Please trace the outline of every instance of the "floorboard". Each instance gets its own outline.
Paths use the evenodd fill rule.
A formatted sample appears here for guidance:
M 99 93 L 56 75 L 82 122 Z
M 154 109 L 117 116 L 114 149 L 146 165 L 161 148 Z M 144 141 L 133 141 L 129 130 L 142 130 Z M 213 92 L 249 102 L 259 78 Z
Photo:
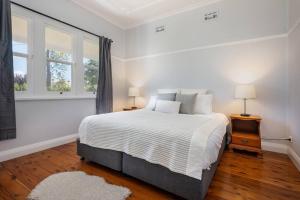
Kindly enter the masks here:
M 224 155 L 208 192 L 206 200 L 266 200 L 270 199 L 283 200 L 300 200 L 300 174 L 290 160 L 286 155 L 269 152 L 264 152 L 263 160 L 254 156 L 243 153 L 232 152 L 225 151 Z M 93 163 L 81 161 L 76 154 L 76 143 L 71 143 L 1 163 L 0 164 L 0 200 L 24 199 L 37 184 L 45 178 L 52 174 L 65 171 L 83 171 L 89 174 L 103 177 L 110 183 L 127 187 L 133 192 L 129 200 L 146 200 L 153 199 L 158 200 L 179 199 L 171 194 L 137 180 L 101 166 Z

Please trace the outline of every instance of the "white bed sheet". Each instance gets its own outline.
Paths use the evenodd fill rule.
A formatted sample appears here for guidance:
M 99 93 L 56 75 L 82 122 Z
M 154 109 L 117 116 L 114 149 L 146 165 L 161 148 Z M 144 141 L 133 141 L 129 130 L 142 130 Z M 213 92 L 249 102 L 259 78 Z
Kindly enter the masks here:
M 212 114 L 202 115 L 197 115 L 203 117 L 208 117 L 213 119 L 217 118 L 221 121 L 220 122 L 211 133 L 208 138 L 204 153 L 202 154 L 202 158 L 199 158 L 199 153 L 201 152 L 197 150 L 198 143 L 201 138 L 199 135 L 195 135 L 192 139 L 192 143 L 191 148 L 189 155 L 190 161 L 187 162 L 190 164 L 187 168 L 188 172 L 186 173 L 190 174 L 190 176 L 194 177 L 198 177 L 202 172 L 203 169 L 210 169 L 211 164 L 212 164 L 217 161 L 219 155 L 219 151 L 221 147 L 223 140 L 227 130 L 227 126 L 229 122 L 227 118 L 224 114 L 216 113 L 210 113 Z M 201 163 L 196 161 L 200 159 L 203 159 Z
M 143 159 L 155 164 L 159 164 L 175 172 L 179 173 L 201 180 L 203 169 L 209 169 L 211 164 L 217 160 L 219 151 L 224 136 L 226 132 L 226 127 L 228 123 L 228 119 L 225 115 L 218 113 L 214 113 L 206 115 L 198 115 L 168 114 L 145 110 L 113 113 L 102 115 L 89 116 L 83 120 L 80 126 L 79 131 L 80 142 L 95 147 L 120 151 L 124 152 L 135 157 Z

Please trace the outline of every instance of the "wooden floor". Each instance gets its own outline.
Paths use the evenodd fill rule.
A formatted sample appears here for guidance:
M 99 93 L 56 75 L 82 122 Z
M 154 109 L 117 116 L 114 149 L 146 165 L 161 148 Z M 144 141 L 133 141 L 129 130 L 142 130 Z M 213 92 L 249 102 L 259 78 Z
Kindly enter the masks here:
M 237 153 L 231 153 L 226 151 L 218 168 L 212 184 L 210 188 L 206 199 L 211 200 L 263 200 L 267 199 L 278 200 L 300 200 L 300 174 L 286 155 L 283 155 L 269 152 L 265 152 L 263 159 L 259 159 L 253 156 Z M 90 174 L 104 177 L 109 182 L 118 185 L 122 185 L 128 187 L 133 193 L 129 199 L 132 200 L 151 200 L 178 199 L 178 198 L 156 188 L 134 179 L 95 164 L 81 161 L 76 154 L 76 144 L 72 143 L 40 152 L 27 156 L 4 162 L 0 164 L 0 200 L 21 199 L 25 199 L 31 190 L 41 181 L 48 176 L 57 172 L 80 170 Z

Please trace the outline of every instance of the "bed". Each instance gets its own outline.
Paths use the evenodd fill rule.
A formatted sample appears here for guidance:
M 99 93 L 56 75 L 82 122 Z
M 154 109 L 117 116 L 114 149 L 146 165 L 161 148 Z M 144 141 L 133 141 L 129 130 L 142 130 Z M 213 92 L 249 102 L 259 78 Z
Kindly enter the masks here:
M 141 110 L 111 113 L 102 115 L 97 115 L 86 117 L 82 122 L 79 129 L 79 139 L 77 143 L 77 152 L 81 157 L 118 171 L 146 182 L 186 199 L 195 200 L 204 199 L 225 148 L 227 139 L 227 130 L 228 120 L 223 114 L 217 113 L 213 113 L 206 115 L 192 115 L 163 113 L 141 109 Z

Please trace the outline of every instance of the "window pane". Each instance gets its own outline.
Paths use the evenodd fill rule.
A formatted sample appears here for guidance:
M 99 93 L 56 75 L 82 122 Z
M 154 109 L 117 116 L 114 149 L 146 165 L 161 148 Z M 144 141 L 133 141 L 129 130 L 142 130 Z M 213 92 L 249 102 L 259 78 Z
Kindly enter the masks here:
M 84 56 L 83 60 L 84 68 L 84 87 L 87 92 L 94 92 L 97 90 L 97 86 L 99 69 L 99 45 L 97 40 L 93 40 L 85 39 L 83 45 L 83 52 Z
M 48 62 L 47 71 L 47 85 L 48 91 L 56 91 L 60 92 L 71 91 L 71 81 L 72 69 L 71 65 L 54 62 Z
M 50 57 L 51 57 L 56 60 L 65 61 L 71 62 L 72 60 L 72 53 L 71 55 L 72 49 L 72 37 L 71 35 L 64 32 L 47 27 L 45 30 L 45 34 L 46 50 L 47 53 L 50 52 Z
M 93 41 L 94 40 L 85 39 L 83 44 L 83 48 L 84 58 L 88 58 L 99 61 L 99 42 L 97 40 Z
M 95 92 L 97 89 L 98 76 L 99 70 L 99 65 L 98 61 L 90 59 L 88 59 L 84 58 L 84 87 L 86 91 L 91 92 Z
M 21 53 L 26 54 L 28 53 L 28 47 L 26 43 L 19 42 L 15 41 L 13 41 L 13 52 Z
M 15 56 L 13 56 L 14 72 L 14 83 L 15 91 L 26 91 L 28 87 L 27 82 L 27 58 Z
M 28 24 L 27 20 L 19 17 L 13 16 L 12 17 L 12 27 L 13 45 L 13 50 L 14 52 L 27 54 L 28 52 L 27 40 L 28 30 Z

